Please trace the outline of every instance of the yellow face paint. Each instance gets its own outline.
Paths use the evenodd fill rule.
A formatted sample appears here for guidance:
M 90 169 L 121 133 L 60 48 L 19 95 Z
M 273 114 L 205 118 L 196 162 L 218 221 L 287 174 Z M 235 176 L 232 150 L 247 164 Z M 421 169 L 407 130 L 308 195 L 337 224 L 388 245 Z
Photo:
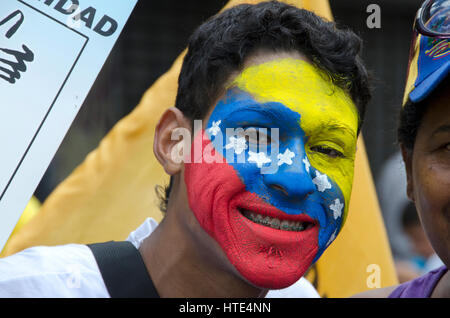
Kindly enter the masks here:
M 284 58 L 248 67 L 230 84 L 251 94 L 255 100 L 261 103 L 268 102 L 279 102 L 301 115 L 300 125 L 306 136 L 305 149 L 312 166 L 329 176 L 340 188 L 344 196 L 345 204 L 344 221 L 347 214 L 353 179 L 358 123 L 358 115 L 356 107 L 346 92 L 332 83 L 327 74 L 305 61 L 291 58 Z M 338 151 L 342 156 L 331 156 L 322 152 L 315 151 L 318 147 Z

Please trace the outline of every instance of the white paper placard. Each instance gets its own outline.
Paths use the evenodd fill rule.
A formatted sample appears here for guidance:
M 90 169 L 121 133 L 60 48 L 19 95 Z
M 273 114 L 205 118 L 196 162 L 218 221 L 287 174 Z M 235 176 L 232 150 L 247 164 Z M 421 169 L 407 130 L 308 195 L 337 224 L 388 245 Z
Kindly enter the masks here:
M 81 106 L 138 0 L 1 0 L 0 9 L 0 252 L 3 247 L 64 137 Z

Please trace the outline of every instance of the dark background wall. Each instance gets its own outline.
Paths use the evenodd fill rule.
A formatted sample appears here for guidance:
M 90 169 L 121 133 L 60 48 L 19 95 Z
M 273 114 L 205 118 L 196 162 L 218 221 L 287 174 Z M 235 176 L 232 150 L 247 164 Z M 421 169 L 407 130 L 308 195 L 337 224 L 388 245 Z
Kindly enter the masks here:
M 161 75 L 168 70 L 174 60 L 186 46 L 188 37 L 200 23 L 221 9 L 227 0 L 176 0 L 150 1 L 140 0 L 121 36 L 90 92 L 82 108 L 40 184 L 35 195 L 42 201 L 83 160 L 88 153 L 97 146 L 102 137 L 111 129 L 116 122 L 131 111 L 138 103 L 143 93 Z M 377 177 L 384 161 L 396 151 L 395 130 L 397 115 L 402 98 L 412 26 L 415 13 L 421 2 L 420 0 L 389 0 L 377 1 L 355 0 L 331 0 L 330 4 L 337 23 L 349 27 L 362 36 L 364 43 L 363 57 L 374 77 L 374 97 L 368 109 L 363 133 L 373 176 Z M 366 11 L 367 6 L 372 3 L 378 4 L 381 9 L 381 29 L 371 29 L 367 27 L 366 20 L 369 15 Z

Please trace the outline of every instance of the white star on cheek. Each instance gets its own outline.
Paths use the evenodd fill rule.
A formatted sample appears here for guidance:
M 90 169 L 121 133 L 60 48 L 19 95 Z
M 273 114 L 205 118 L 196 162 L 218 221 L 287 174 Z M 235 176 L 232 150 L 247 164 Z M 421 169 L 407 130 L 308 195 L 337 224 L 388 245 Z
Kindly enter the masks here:
M 334 204 L 330 205 L 329 207 L 333 212 L 335 220 L 336 219 L 342 215 L 342 210 L 344 206 L 344 204 L 340 202 L 340 200 L 339 199 L 335 199 Z
M 237 137 L 239 138 L 233 137 L 229 137 L 230 143 L 225 146 L 225 149 L 230 149 L 234 148 L 236 154 L 240 154 L 245 150 L 249 147 L 248 146 L 245 137 Z
M 312 181 L 316 186 L 318 190 L 318 191 L 323 192 L 327 189 L 331 189 L 331 185 L 326 175 L 324 174 L 322 174 L 318 171 L 316 171 L 316 176 Z
M 305 167 L 305 168 L 308 174 L 310 171 L 310 169 L 309 169 L 311 165 L 310 164 L 306 156 L 302 161 L 304 163 Z
M 278 157 L 278 166 L 280 166 L 283 164 L 293 165 L 292 164 L 292 158 L 296 157 L 295 156 L 294 152 L 292 152 L 288 149 L 287 148 L 283 154 L 278 154 L 277 159 Z
M 329 246 L 336 238 L 337 230 L 335 230 L 328 241 L 326 245 Z
M 213 121 L 212 125 L 208 130 L 208 131 L 212 136 L 216 136 L 217 134 L 220 130 L 220 129 L 219 125 L 221 124 L 221 120 L 217 121 Z
M 263 152 L 255 153 L 257 152 L 248 151 L 249 155 L 248 162 L 252 162 L 256 163 L 258 168 L 261 168 L 263 164 L 272 162 L 271 161 L 271 159 Z

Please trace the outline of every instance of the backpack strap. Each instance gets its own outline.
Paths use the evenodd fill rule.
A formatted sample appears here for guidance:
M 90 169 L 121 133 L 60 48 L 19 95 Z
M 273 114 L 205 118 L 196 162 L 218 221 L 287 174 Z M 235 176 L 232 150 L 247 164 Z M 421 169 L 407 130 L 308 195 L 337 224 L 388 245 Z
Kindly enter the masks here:
M 145 265 L 140 253 L 131 242 L 125 241 L 108 241 L 110 242 L 90 244 L 87 245 L 91 250 L 95 258 L 109 294 L 113 298 L 160 298 Z

